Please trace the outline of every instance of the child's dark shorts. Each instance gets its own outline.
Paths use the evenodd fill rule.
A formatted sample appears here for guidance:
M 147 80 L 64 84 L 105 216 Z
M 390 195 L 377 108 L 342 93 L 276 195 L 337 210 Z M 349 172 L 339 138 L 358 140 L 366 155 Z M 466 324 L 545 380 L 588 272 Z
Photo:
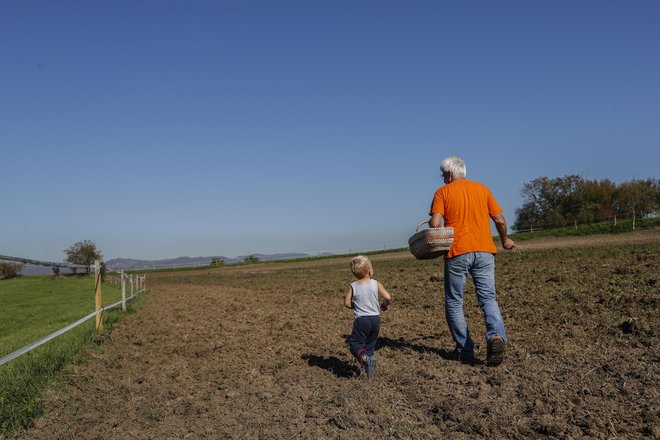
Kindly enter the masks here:
M 364 350 L 368 356 L 373 356 L 375 350 L 380 328 L 380 316 L 376 315 L 377 316 L 364 316 L 355 319 L 352 333 L 349 338 L 349 345 L 351 353 L 357 357 L 361 355 Z

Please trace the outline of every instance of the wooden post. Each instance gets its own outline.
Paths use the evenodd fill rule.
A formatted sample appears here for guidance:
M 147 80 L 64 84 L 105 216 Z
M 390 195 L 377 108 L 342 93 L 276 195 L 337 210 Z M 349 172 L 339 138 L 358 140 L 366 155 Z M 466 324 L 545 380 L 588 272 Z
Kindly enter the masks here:
M 102 310 L 102 286 L 101 279 L 100 260 L 95 260 L 94 268 L 95 270 L 95 301 L 96 309 L 98 312 L 96 316 L 96 329 L 99 333 L 103 331 L 103 322 L 101 308 Z
M 131 298 L 134 297 L 135 290 L 134 287 L 134 275 L 131 274 L 129 277 L 130 284 Z
M 126 276 L 124 272 L 122 272 L 120 278 L 121 276 L 121 287 L 122 307 L 122 311 L 125 312 L 126 310 L 126 283 L 125 278 Z

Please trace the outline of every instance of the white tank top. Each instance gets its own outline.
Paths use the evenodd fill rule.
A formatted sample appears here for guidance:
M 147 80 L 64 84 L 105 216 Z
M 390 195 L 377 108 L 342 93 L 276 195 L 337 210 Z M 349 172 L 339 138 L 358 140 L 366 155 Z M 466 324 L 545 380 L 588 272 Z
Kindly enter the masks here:
M 352 299 L 353 303 L 355 318 L 358 318 L 364 316 L 376 316 L 380 315 L 380 307 L 378 299 L 378 285 L 376 280 L 372 279 L 367 282 L 361 283 L 356 281 L 351 284 L 353 295 Z

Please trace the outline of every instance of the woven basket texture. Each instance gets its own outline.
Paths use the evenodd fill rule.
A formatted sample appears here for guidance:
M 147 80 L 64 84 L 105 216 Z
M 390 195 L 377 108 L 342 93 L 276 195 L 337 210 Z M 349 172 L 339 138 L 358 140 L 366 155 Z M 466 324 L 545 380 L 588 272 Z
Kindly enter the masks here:
M 429 222 L 424 222 L 417 228 L 417 232 L 410 237 L 409 242 L 409 246 L 410 252 L 414 255 L 416 259 L 423 260 L 437 258 L 446 254 L 449 250 L 453 242 L 453 235 L 454 231 L 452 227 L 431 228 L 419 230 L 422 225 Z

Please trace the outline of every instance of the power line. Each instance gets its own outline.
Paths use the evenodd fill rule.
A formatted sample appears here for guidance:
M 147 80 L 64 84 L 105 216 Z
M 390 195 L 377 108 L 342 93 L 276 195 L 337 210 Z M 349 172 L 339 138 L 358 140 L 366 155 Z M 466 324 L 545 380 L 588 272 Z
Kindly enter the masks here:
M 0 255 L 0 260 L 17 262 L 30 265 L 35 265 L 55 267 L 66 268 L 87 268 L 88 266 L 76 264 L 68 263 L 61 263 L 44 261 L 28 259 L 24 258 L 7 256 Z

